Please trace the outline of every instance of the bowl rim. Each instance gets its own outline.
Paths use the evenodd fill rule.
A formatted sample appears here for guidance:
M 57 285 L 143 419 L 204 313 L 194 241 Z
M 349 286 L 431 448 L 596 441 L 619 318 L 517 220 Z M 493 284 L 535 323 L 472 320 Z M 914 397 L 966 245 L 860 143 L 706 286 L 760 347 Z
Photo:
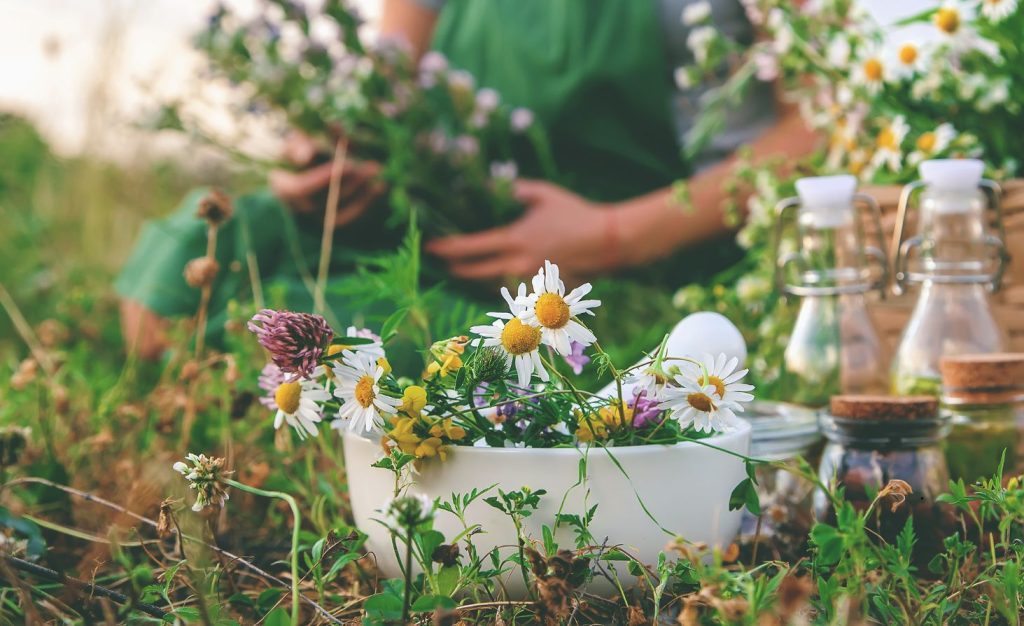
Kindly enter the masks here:
M 575 447 L 553 448 L 505 448 L 462 446 L 448 446 L 449 454 L 474 456 L 487 455 L 521 455 L 528 454 L 539 456 L 561 457 L 570 455 L 579 456 L 581 448 Z M 694 441 L 684 441 L 672 445 L 662 444 L 648 444 L 607 448 L 617 457 L 628 457 L 649 454 L 655 448 L 664 451 L 697 447 L 718 451 Z M 723 443 L 741 439 L 750 435 L 752 427 L 746 420 L 740 419 L 737 427 L 729 431 L 720 432 L 700 441 L 705 441 L 721 447 Z M 375 446 L 379 445 L 361 433 L 343 430 L 343 438 L 352 438 Z

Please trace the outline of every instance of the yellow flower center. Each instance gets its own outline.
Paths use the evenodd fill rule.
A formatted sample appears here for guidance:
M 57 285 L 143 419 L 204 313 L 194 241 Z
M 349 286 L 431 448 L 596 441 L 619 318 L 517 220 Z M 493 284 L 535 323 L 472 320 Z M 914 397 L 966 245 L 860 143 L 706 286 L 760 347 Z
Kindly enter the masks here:
M 562 297 L 557 294 L 548 292 L 543 294 L 539 297 L 535 307 L 535 311 L 537 318 L 541 325 L 548 328 L 558 329 L 564 327 L 569 321 L 571 316 L 569 306 Z
M 880 60 L 876 58 L 869 58 L 863 64 L 863 71 L 866 78 L 871 81 L 877 81 L 881 80 L 883 73 L 883 66 Z
M 880 131 L 880 132 L 877 138 L 877 144 L 879 148 L 894 150 L 898 148 L 898 139 L 895 133 L 890 126 Z
M 541 333 L 539 329 L 525 324 L 517 318 L 513 318 L 506 323 L 501 334 L 501 344 L 508 353 L 516 356 L 531 352 L 539 346 L 541 338 Z
M 374 378 L 369 375 L 364 375 L 356 383 L 354 395 L 356 400 L 362 407 L 366 408 L 371 406 L 375 398 L 375 393 L 373 389 L 375 382 Z
M 293 414 L 299 409 L 301 397 L 301 384 L 298 382 L 285 382 L 280 385 L 275 392 L 275 402 L 280 410 L 287 414 Z
M 918 52 L 916 46 L 913 44 L 908 43 L 901 46 L 898 53 L 899 59 L 904 65 L 910 65 L 914 63 L 918 56 Z
M 712 399 L 704 393 L 692 393 L 687 396 L 687 401 L 689 405 L 699 411 L 709 413 L 714 409 L 714 405 Z
M 916 145 L 919 150 L 923 152 L 929 153 L 934 149 L 937 140 L 934 132 L 926 132 L 917 139 Z
M 708 376 L 708 382 L 705 382 L 704 377 L 702 376 L 698 378 L 698 384 L 702 386 L 709 385 L 713 386 L 720 399 L 724 397 L 726 390 L 726 386 L 723 380 L 717 376 Z
M 953 7 L 942 7 L 935 13 L 934 20 L 936 27 L 948 34 L 953 34 L 959 29 L 960 23 L 960 16 L 958 10 Z
M 338 354 L 349 347 L 341 344 L 331 344 L 327 350 L 327 356 L 332 356 Z

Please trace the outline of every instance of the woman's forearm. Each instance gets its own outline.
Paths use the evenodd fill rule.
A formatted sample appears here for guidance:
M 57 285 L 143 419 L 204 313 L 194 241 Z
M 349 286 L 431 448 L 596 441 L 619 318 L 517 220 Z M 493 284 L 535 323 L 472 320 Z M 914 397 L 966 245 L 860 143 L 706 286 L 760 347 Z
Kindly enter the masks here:
M 429 49 L 437 17 L 435 12 L 414 0 L 385 0 L 383 4 L 380 25 L 380 36 L 384 39 L 400 40 L 409 46 L 414 59 L 418 59 Z
M 723 207 L 727 196 L 722 186 L 733 175 L 737 159 L 733 156 L 691 177 L 688 182 L 690 206 L 685 208 L 673 199 L 673 191 L 667 188 L 627 201 L 614 209 L 615 230 L 619 235 L 616 250 L 622 265 L 630 266 L 642 265 L 667 256 L 679 248 L 710 239 L 727 232 Z M 770 156 L 784 155 L 797 159 L 809 153 L 816 145 L 816 138 L 794 110 L 750 144 L 755 162 Z

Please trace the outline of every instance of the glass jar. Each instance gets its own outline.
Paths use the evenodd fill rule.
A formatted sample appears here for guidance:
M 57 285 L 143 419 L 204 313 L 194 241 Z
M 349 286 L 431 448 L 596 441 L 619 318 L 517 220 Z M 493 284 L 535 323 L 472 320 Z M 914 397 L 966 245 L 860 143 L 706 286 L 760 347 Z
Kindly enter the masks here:
M 856 179 L 852 176 L 829 176 L 799 179 L 796 183 L 798 197 L 783 200 L 777 207 L 776 237 L 776 284 L 781 293 L 801 298 L 800 308 L 785 351 L 779 390 L 788 401 L 811 407 L 824 407 L 835 393 L 880 393 L 888 386 L 882 365 L 885 361 L 882 344 L 868 315 L 865 294 L 872 290 L 882 291 L 886 282 L 887 264 L 883 248 L 878 205 L 869 197 L 856 194 Z M 786 214 L 789 209 L 798 209 L 795 224 L 796 250 L 782 254 L 783 240 L 788 224 Z M 870 246 L 865 243 L 864 221 L 855 209 L 858 204 L 869 209 L 879 246 Z
M 972 484 L 981 478 L 994 476 L 1005 453 L 1004 473 L 1008 475 L 1024 470 L 1024 358 L 1024 354 L 999 353 L 995 354 L 946 357 L 939 363 L 942 374 L 942 404 L 951 421 L 951 430 L 946 442 L 946 455 L 951 477 Z
M 912 491 L 900 505 L 890 497 L 875 503 L 867 526 L 887 542 L 893 542 L 911 515 L 917 539 L 914 550 L 915 562 L 923 563 L 942 550 L 943 539 L 955 530 L 956 519 L 951 506 L 936 502 L 936 497 L 947 489 L 949 475 L 941 443 L 948 431 L 948 419 L 939 414 L 937 399 L 930 396 L 897 397 L 879 396 L 834 396 L 831 401 L 831 411 L 820 416 L 820 426 L 827 440 L 819 466 L 819 477 L 822 483 L 843 488 L 845 499 L 860 513 L 872 506 L 879 491 L 893 480 L 905 481 Z M 830 497 L 819 489 L 813 494 L 816 519 L 832 524 L 836 524 L 836 515 Z
M 894 291 L 901 294 L 908 282 L 921 283 L 921 290 L 894 357 L 891 370 L 892 392 L 901 395 L 924 393 L 939 396 L 941 382 L 939 360 L 946 355 L 990 353 L 1004 350 L 1005 338 L 993 315 L 989 301 L 989 293 L 999 288 L 1008 256 L 1003 242 L 999 186 L 983 178 L 983 162 L 973 159 L 926 160 L 920 167 L 921 179 L 903 189 L 891 251 L 895 269 Z M 911 197 L 921 188 L 916 236 L 902 240 Z M 989 207 L 994 211 L 994 227 L 990 225 Z
M 801 556 L 808 534 L 813 523 L 812 506 L 813 484 L 780 467 L 761 465 L 756 468 L 757 490 L 762 510 L 762 516 L 755 516 L 744 509 L 739 543 L 744 563 L 769 559 L 796 560 Z M 820 450 L 821 435 L 818 427 L 816 413 L 804 407 L 783 403 L 754 401 L 742 415 L 752 426 L 751 457 L 762 460 L 793 462 L 799 455 L 813 465 Z

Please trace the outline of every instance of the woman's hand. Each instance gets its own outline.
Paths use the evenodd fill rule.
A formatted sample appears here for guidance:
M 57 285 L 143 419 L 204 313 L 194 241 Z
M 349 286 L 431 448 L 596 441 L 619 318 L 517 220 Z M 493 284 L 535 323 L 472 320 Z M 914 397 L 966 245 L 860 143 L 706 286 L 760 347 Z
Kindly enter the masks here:
M 515 182 L 515 195 L 526 207 L 525 215 L 509 225 L 471 234 L 451 236 L 433 240 L 426 245 L 427 251 L 447 261 L 451 275 L 466 279 L 483 280 L 530 276 L 547 260 L 558 263 L 563 275 L 572 278 L 566 282 L 574 282 L 592 275 L 608 272 L 620 266 L 619 243 L 621 233 L 617 229 L 618 208 L 612 206 L 596 204 L 552 183 L 535 180 L 520 180 Z
M 324 210 L 334 167 L 333 161 L 310 166 L 317 153 L 316 145 L 308 136 L 294 131 L 285 139 L 284 158 L 295 166 L 306 168 L 298 171 L 284 170 L 273 170 L 269 175 L 269 184 L 274 194 L 298 213 L 310 213 Z M 338 209 L 335 225 L 339 229 L 360 217 L 366 210 L 386 189 L 377 178 L 381 166 L 374 162 L 359 162 L 346 157 L 339 186 Z

